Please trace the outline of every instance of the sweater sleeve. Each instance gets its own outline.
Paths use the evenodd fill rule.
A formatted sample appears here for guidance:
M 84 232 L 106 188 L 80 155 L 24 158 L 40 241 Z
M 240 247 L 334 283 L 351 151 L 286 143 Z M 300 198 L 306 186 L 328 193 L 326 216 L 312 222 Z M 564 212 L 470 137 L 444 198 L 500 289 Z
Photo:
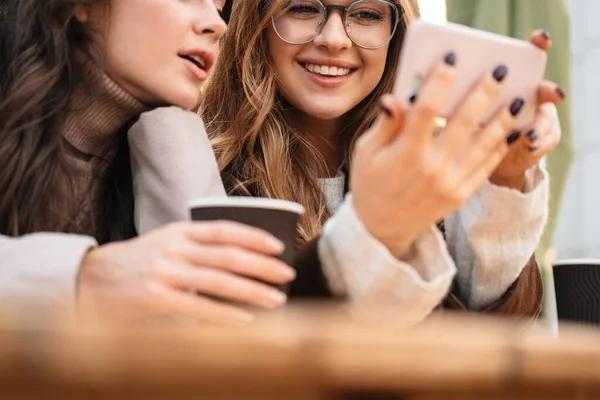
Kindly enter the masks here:
M 16 304 L 32 302 L 39 302 L 62 306 L 69 306 L 75 305 L 77 280 L 80 264 L 84 256 L 89 249 L 97 245 L 96 241 L 90 237 L 67 234 L 51 233 L 38 233 L 15 238 L 0 235 L 0 304 Z
M 447 251 L 443 237 L 435 226 L 420 235 L 401 259 L 396 258 L 368 232 L 356 214 L 349 194 L 338 211 L 326 224 L 318 247 L 319 257 L 324 274 L 332 291 L 339 295 L 346 295 L 352 304 L 360 309 L 364 306 L 394 306 L 403 316 L 405 324 L 416 323 L 423 319 L 442 302 L 452 283 L 455 272 L 455 265 Z
M 487 309 L 503 297 L 520 276 L 535 250 L 542 234 L 548 215 L 549 187 L 547 171 L 541 166 L 536 166 L 527 172 L 527 182 L 524 194 L 516 190 L 496 186 L 488 182 L 459 210 L 445 219 L 446 236 L 449 250 L 457 266 L 457 293 L 469 309 L 480 310 Z M 529 295 L 523 291 L 522 295 Z
M 197 114 L 175 107 L 157 109 L 142 115 L 129 131 L 128 136 L 130 148 L 135 201 L 135 220 L 138 233 L 142 234 L 174 221 L 188 220 L 190 216 L 188 203 L 195 198 L 212 196 L 223 197 L 227 195 L 222 183 L 217 163 L 202 120 Z

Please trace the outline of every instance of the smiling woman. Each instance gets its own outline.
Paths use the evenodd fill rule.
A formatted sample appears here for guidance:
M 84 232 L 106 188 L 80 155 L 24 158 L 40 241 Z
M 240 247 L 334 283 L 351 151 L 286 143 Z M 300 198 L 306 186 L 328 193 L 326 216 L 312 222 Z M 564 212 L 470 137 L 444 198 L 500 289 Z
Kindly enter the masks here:
M 317 0 L 274 2 L 261 13 L 251 12 L 261 1 L 248 2 L 235 2 L 234 12 L 244 15 L 244 21 L 238 17 L 232 22 L 236 36 L 245 40 L 228 40 L 223 44 L 220 57 L 232 60 L 239 54 L 247 53 L 243 59 L 216 71 L 205 93 L 204 116 L 210 131 L 219 134 L 214 141 L 218 162 L 231 183 L 243 194 L 296 200 L 307 209 L 300 223 L 300 236 L 307 241 L 320 232 L 323 222 L 329 214 L 316 178 L 335 175 L 339 165 L 350 159 L 350 149 L 355 137 L 371 123 L 377 114 L 377 98 L 391 89 L 394 70 L 397 62 L 405 25 L 417 15 L 416 1 L 377 1 L 357 2 L 349 9 L 329 9 Z M 373 36 L 363 29 L 383 33 L 383 38 L 370 49 L 361 47 L 352 41 L 370 40 Z M 258 139 L 263 145 L 259 157 L 241 158 L 241 154 L 254 154 L 251 148 Z M 338 29 L 343 18 L 353 19 L 352 30 Z M 318 21 L 330 14 L 335 23 L 322 24 Z M 272 59 L 273 70 L 265 65 L 265 59 Z M 241 87 L 248 97 L 236 96 Z M 354 2 L 338 2 L 346 7 Z M 338 153 L 338 138 L 343 151 Z M 325 130 L 336 133 L 319 135 Z M 306 42 L 300 46 L 289 43 Z M 313 132 L 308 137 L 303 130 Z M 365 116 L 355 120 L 354 115 Z

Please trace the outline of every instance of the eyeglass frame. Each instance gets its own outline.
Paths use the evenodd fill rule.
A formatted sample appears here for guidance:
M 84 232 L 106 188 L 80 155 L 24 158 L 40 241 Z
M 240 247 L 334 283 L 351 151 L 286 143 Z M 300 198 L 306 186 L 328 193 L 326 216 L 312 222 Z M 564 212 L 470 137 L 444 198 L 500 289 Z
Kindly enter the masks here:
M 271 22 L 277 36 L 286 43 L 294 45 L 301 45 L 309 43 L 316 39 L 320 35 L 330 16 L 332 11 L 339 11 L 342 19 L 347 37 L 358 47 L 369 50 L 375 50 L 384 47 L 392 40 L 396 33 L 399 23 L 405 12 L 402 6 L 390 0 L 375 0 L 378 2 L 386 3 L 394 9 L 396 16 L 396 20 L 390 37 L 386 42 L 381 45 L 374 47 L 363 46 L 357 43 L 350 36 L 348 32 L 348 27 L 346 17 L 349 9 L 356 4 L 373 0 L 355 0 L 346 6 L 333 4 L 326 4 L 321 0 L 313 0 L 322 5 L 325 10 L 325 15 L 322 21 L 319 22 L 319 25 L 314 36 L 308 40 L 301 42 L 292 42 L 283 38 L 278 31 L 275 25 L 275 16 L 272 15 Z

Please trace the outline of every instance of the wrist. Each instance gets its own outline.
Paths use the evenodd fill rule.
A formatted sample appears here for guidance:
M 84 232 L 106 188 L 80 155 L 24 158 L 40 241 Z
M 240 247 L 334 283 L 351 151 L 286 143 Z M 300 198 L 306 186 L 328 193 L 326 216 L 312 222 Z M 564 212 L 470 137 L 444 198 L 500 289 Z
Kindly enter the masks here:
M 516 177 L 504 178 L 493 175 L 489 178 L 489 182 L 494 185 L 502 187 L 506 187 L 508 188 L 517 190 L 521 192 L 524 192 L 527 180 L 526 174 L 524 173 Z
M 394 223 L 388 218 L 380 213 L 374 214 L 368 211 L 374 207 L 361 207 L 360 201 L 354 196 L 352 198 L 352 206 L 356 216 L 368 234 L 385 247 L 395 258 L 400 259 L 408 250 L 418 234 L 407 230 L 410 224 L 402 224 L 402 227 Z
M 398 238 L 382 239 L 378 239 L 388 250 L 394 257 L 399 260 L 403 258 L 410 248 L 412 243 L 414 242 L 414 238 L 402 237 L 396 237 Z

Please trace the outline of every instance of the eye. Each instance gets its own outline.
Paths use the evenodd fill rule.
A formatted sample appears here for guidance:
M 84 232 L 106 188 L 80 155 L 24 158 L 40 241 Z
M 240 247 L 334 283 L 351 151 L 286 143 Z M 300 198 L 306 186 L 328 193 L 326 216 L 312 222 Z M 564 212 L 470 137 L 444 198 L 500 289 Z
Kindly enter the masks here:
M 290 6 L 287 10 L 288 13 L 299 16 L 310 16 L 322 13 L 321 12 L 321 9 L 313 3 L 307 2 L 305 3 L 301 3 Z
M 351 12 L 349 16 L 352 21 L 356 23 L 363 24 L 376 24 L 385 21 L 385 15 L 379 11 L 374 9 L 362 9 L 358 10 L 355 10 Z

